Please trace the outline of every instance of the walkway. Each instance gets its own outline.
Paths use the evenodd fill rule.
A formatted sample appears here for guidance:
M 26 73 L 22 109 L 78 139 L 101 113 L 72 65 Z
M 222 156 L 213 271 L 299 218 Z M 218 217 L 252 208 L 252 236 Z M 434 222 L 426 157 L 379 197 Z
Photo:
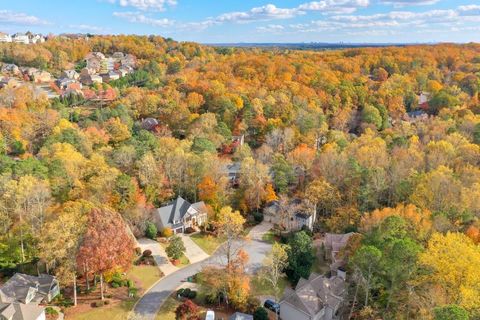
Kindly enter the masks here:
M 142 250 L 142 252 L 146 250 L 150 250 L 159 268 L 163 273 L 166 276 L 175 272 L 179 269 L 172 264 L 169 260 L 167 255 L 163 247 L 156 241 L 146 238 L 142 238 L 138 240 L 138 244 Z
M 189 277 L 201 271 L 204 266 L 210 264 L 218 264 L 219 255 L 218 251 L 213 256 L 203 261 L 191 264 L 161 279 L 143 295 L 136 305 L 133 312 L 135 317 L 139 317 L 143 320 L 154 320 L 158 311 L 167 298 Z M 254 227 L 249 233 L 248 237 L 251 240 L 242 241 L 241 245 L 248 254 L 250 259 L 247 268 L 247 272 L 253 272 L 257 270 L 261 267 L 264 257 L 271 249 L 271 244 L 261 240 L 263 235 L 272 228 L 272 225 L 266 222 Z

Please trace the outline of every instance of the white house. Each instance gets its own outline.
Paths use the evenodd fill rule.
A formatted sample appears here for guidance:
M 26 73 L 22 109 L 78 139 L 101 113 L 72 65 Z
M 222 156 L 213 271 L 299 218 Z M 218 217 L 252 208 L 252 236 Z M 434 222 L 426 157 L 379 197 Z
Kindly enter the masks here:
M 29 36 L 25 34 L 21 33 L 17 33 L 12 36 L 12 40 L 14 43 L 18 43 L 29 44 L 30 42 Z
M 10 35 L 6 33 L 0 32 L 0 43 L 11 43 L 12 41 L 12 37 Z

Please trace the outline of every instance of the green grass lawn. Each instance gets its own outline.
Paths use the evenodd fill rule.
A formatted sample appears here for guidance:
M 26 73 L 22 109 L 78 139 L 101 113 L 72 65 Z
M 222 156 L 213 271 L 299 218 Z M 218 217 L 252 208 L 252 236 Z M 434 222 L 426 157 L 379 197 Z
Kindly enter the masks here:
M 269 243 L 273 244 L 275 241 L 275 234 L 273 230 L 269 230 L 269 231 L 265 233 L 262 237 L 262 240 Z
M 123 320 L 127 320 L 129 314 L 138 298 L 133 298 L 130 300 L 121 302 L 120 304 L 112 306 L 108 306 L 92 309 L 88 311 L 68 317 L 69 319 L 80 320 L 100 319 Z
M 180 305 L 180 301 L 179 301 L 172 296 L 170 296 L 164 303 L 157 314 L 155 319 L 158 320 L 176 320 L 175 309 Z
M 190 236 L 193 241 L 203 250 L 208 254 L 210 255 L 223 243 L 222 239 L 209 235 L 201 233 L 197 233 Z
M 253 276 L 250 283 L 251 287 L 251 292 L 256 296 L 275 296 L 275 293 L 273 288 L 271 284 L 265 281 L 258 276 Z M 279 279 L 278 287 L 279 289 L 279 294 L 282 295 L 285 289 L 289 284 L 288 280 L 285 276 Z
M 128 314 L 132 309 L 138 298 L 128 298 L 118 304 L 91 309 L 85 312 L 75 314 L 68 317 L 69 319 L 78 320 L 101 319 L 123 320 L 128 318 Z M 134 280 L 138 287 L 143 291 L 149 288 L 163 276 L 160 270 L 155 266 L 133 266 L 128 272 L 126 277 L 129 279 Z

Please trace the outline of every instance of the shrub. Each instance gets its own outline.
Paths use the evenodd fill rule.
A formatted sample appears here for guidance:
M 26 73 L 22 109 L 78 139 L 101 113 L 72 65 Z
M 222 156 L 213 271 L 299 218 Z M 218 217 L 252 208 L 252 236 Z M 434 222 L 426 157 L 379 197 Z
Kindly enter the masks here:
M 171 237 L 173 234 L 173 230 L 170 228 L 164 228 L 162 231 L 162 235 L 167 238 Z
M 434 314 L 435 320 L 468 320 L 469 318 L 468 312 L 463 308 L 457 305 L 447 305 L 443 306 L 434 308 Z
M 130 287 L 128 290 L 128 296 L 131 297 L 136 297 L 138 292 L 138 289 L 134 287 Z
M 261 301 L 257 298 L 253 296 L 249 296 L 246 303 L 244 311 L 248 313 L 254 313 L 260 306 L 261 308 Z
M 109 305 L 110 303 L 110 301 L 109 300 L 105 300 L 104 303 L 104 305 Z
M 45 309 L 45 313 L 48 315 L 54 316 L 58 316 L 58 311 L 55 309 L 51 307 L 46 307 Z
M 214 305 L 215 304 L 219 301 L 218 296 L 216 293 L 210 292 L 205 295 L 205 300 L 206 304 L 210 305 Z
M 254 320 L 268 320 L 269 318 L 268 313 L 266 309 L 262 307 L 260 307 L 256 309 L 253 315 Z
M 142 249 L 140 247 L 136 247 L 135 249 L 135 253 L 138 257 L 139 256 L 142 254 Z
M 188 234 L 194 233 L 196 230 L 194 228 L 190 227 L 189 227 L 185 229 L 185 233 Z
M 155 239 L 157 235 L 157 228 L 154 223 L 149 222 L 148 221 L 146 225 L 145 236 L 150 239 Z
M 127 281 L 126 279 L 126 285 L 129 289 L 130 288 L 134 287 L 134 282 L 132 280 L 128 279 Z
M 144 257 L 148 257 L 152 256 L 152 251 L 148 249 L 144 251 L 143 250 L 142 256 Z
M 183 297 L 183 294 L 185 290 L 184 288 L 181 288 L 177 290 L 177 296 L 182 297 Z
M 186 301 L 179 305 L 175 311 L 176 317 L 178 319 L 188 319 L 197 315 L 199 311 L 199 307 L 196 304 L 190 300 L 186 300 Z
M 196 298 L 197 294 L 197 292 L 193 290 L 189 292 L 188 296 L 185 297 L 189 299 L 191 299 L 192 300 Z
M 105 301 L 96 301 L 92 303 L 91 306 L 95 308 L 101 307 L 105 305 Z
M 254 219 L 256 223 L 261 223 L 263 221 L 264 217 L 263 213 L 261 212 L 254 212 L 253 215 Z

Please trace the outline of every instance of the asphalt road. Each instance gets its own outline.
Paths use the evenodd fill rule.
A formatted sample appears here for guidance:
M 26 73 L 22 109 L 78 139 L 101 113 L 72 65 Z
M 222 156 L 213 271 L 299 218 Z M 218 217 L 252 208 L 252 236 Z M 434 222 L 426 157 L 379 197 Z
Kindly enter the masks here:
M 206 260 L 189 265 L 161 279 L 143 295 L 136 305 L 133 311 L 135 319 L 149 320 L 153 320 L 161 306 L 166 300 L 188 277 L 192 276 L 201 271 L 204 266 L 209 265 L 218 265 L 222 263 L 221 259 L 222 251 L 221 247 L 217 252 Z M 262 241 L 262 237 L 267 231 L 271 229 L 272 225 L 267 223 L 262 223 L 252 229 L 249 233 L 248 239 L 238 244 L 249 256 L 249 262 L 247 268 L 247 272 L 252 273 L 260 268 L 264 258 L 271 249 L 271 244 L 266 242 Z

